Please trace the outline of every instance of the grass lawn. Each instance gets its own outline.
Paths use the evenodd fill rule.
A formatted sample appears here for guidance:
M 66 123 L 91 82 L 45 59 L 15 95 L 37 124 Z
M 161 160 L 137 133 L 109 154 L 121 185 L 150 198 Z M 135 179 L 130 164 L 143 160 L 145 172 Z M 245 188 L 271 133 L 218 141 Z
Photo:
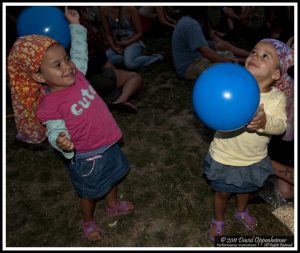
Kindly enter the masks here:
M 169 57 L 164 62 L 155 64 L 139 71 L 144 80 L 144 88 L 133 98 L 133 102 L 139 110 L 138 114 L 113 113 L 124 135 L 124 143 L 122 148 L 131 165 L 131 172 L 121 184 L 119 190 L 119 196 L 132 201 L 135 206 L 135 214 L 116 220 L 110 220 L 104 216 L 104 202 L 100 201 L 97 205 L 95 217 L 105 233 L 102 241 L 90 242 L 83 238 L 80 226 L 81 215 L 79 205 L 79 199 L 75 195 L 68 176 L 65 162 L 47 142 L 37 145 L 24 144 L 15 139 L 16 131 L 13 117 L 6 119 L 6 247 L 212 247 L 213 245 L 208 238 L 207 233 L 212 215 L 213 194 L 207 181 L 201 174 L 202 160 L 207 151 L 214 132 L 206 127 L 195 116 L 191 98 L 194 82 L 180 79 L 176 75 L 173 64 Z M 265 203 L 251 205 L 250 210 L 257 217 L 259 225 L 256 231 L 249 232 L 233 218 L 235 203 L 232 197 L 226 210 L 226 219 L 225 234 L 233 236 L 273 236 L 293 236 L 292 232 L 272 214 L 273 207 Z M 144 41 L 150 51 L 158 51 L 164 50 L 170 57 L 170 37 L 158 39 L 147 37 Z M 11 107 L 7 107 L 7 114 L 11 113 Z M 249 50 L 249 45 L 244 46 Z

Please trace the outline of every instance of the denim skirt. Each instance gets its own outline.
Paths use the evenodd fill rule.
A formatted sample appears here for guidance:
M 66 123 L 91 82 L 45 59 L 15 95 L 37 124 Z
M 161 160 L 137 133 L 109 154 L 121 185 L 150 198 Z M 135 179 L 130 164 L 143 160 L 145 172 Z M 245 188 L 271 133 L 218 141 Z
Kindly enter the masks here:
M 217 192 L 240 193 L 248 193 L 253 192 L 258 190 L 265 185 L 266 180 L 269 176 L 274 174 L 274 171 L 272 167 L 270 158 L 268 156 L 259 162 L 248 166 L 234 166 L 226 165 L 219 163 L 213 159 L 208 152 L 204 159 L 202 170 L 203 173 L 210 181 L 212 189 Z
M 102 197 L 111 190 L 113 186 L 117 184 L 130 170 L 128 161 L 119 146 L 119 144 L 115 144 L 103 152 L 98 150 L 90 152 L 76 154 L 74 158 L 71 161 L 69 167 L 69 174 L 74 188 L 76 192 L 79 197 L 84 198 L 96 200 Z

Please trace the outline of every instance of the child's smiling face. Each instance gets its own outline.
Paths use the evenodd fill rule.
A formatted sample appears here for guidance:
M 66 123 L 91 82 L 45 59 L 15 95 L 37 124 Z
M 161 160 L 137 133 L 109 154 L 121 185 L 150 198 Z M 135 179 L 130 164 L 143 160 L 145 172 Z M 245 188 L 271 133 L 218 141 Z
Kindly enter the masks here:
M 70 86 L 74 84 L 75 80 L 75 65 L 70 59 L 63 46 L 59 44 L 54 44 L 48 48 L 43 57 L 40 68 L 40 72 L 38 74 L 42 79 L 39 81 L 45 83 L 54 91 L 63 89 Z
M 259 42 L 254 48 L 249 55 L 246 60 L 245 65 L 246 69 L 253 74 L 253 75 L 257 80 L 260 85 L 264 86 L 260 88 L 266 88 L 271 85 L 274 81 L 279 79 L 280 77 L 279 58 L 276 49 L 269 43 L 263 42 Z

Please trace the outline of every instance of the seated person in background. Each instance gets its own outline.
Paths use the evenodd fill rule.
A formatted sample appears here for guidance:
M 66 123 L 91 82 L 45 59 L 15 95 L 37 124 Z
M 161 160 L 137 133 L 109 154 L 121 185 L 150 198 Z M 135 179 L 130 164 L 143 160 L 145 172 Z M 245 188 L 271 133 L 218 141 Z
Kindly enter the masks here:
M 97 6 L 95 11 L 91 12 L 87 7 L 80 7 L 79 12 L 80 10 L 81 22 L 87 29 L 87 38 L 89 53 L 88 69 L 86 75 L 87 78 L 98 93 L 108 105 L 110 109 L 115 109 L 119 111 L 136 113 L 137 110 L 129 100 L 133 94 L 135 94 L 143 85 L 143 78 L 136 72 L 118 69 L 108 62 L 105 52 L 107 48 L 105 45 L 105 40 L 102 35 L 100 30 L 96 28 L 98 24 L 96 15 L 91 17 L 90 13 L 98 13 Z
M 288 68 L 288 76 L 284 81 L 280 80 L 273 85 L 285 93 L 287 104 L 286 108 L 287 114 L 287 129 L 283 135 L 276 136 L 272 136 L 268 146 L 268 151 L 275 174 L 264 188 L 258 192 L 258 195 L 274 207 L 276 208 L 285 204 L 294 197 L 294 87 L 293 72 L 289 70 L 294 70 L 294 65 Z M 288 40 L 287 44 L 293 51 L 293 36 Z M 283 51 L 282 54 L 286 54 Z
M 143 6 L 138 9 L 138 11 L 143 29 L 143 33 L 145 33 L 151 30 L 156 30 L 154 29 L 159 27 L 155 25 L 158 23 L 158 25 L 162 24 L 172 29 L 174 29 L 176 25 L 176 20 L 175 20 L 169 16 L 164 6 Z
M 269 146 L 269 154 L 272 160 L 272 165 L 275 171 L 275 188 L 281 197 L 285 199 L 290 199 L 294 197 L 294 87 L 293 72 L 287 71 L 290 77 L 286 82 L 278 83 L 276 86 L 286 94 L 287 100 L 287 114 L 288 126 L 286 131 L 284 135 L 280 136 L 272 137 Z M 292 37 L 288 40 L 287 45 L 294 51 L 294 37 Z M 294 69 L 293 65 L 290 69 Z
M 212 64 L 220 62 L 243 62 L 249 53 L 247 51 L 239 49 L 226 42 L 221 40 L 212 42 L 206 40 L 201 24 L 203 20 L 203 15 L 201 15 L 202 7 L 198 8 L 194 6 L 189 7 L 182 7 L 182 17 L 178 20 L 172 36 L 172 52 L 175 68 L 178 75 L 183 78 L 191 80 L 195 80 L 199 75 L 203 71 Z M 237 59 L 236 57 L 242 57 L 241 59 Z
M 249 19 L 249 16 L 252 11 L 253 7 L 247 6 L 226 6 L 221 8 L 221 12 L 220 25 L 222 31 L 226 32 L 228 37 L 234 39 L 236 39 L 238 35 L 240 35 L 243 29 L 247 23 Z
M 208 7 L 202 6 L 198 8 L 199 18 L 198 20 L 203 30 L 204 36 L 208 39 L 206 40 L 216 42 L 214 43 L 218 45 L 219 51 L 227 50 L 232 52 L 236 56 L 240 57 L 242 58 L 238 61 L 241 62 L 245 62 L 241 59 L 246 59 L 249 54 L 249 52 L 243 49 L 239 48 L 235 46 L 229 42 L 223 39 L 226 34 L 219 31 L 214 30 L 212 26 L 212 23 L 208 14 L 209 12 Z
M 143 33 L 141 24 L 138 12 L 136 8 L 132 6 L 102 6 L 100 9 L 100 15 L 106 38 L 110 48 L 106 52 L 108 60 L 112 65 L 123 64 L 128 69 L 138 69 L 149 65 L 155 62 L 164 60 L 161 54 L 144 55 L 145 45 L 141 40 Z
M 259 27 L 256 35 L 258 39 L 266 37 L 277 39 L 283 41 L 287 41 L 292 35 L 293 37 L 294 29 L 294 21 L 293 16 L 290 16 L 289 12 L 289 8 L 286 6 L 268 6 L 264 7 L 264 16 L 265 22 Z
M 257 202 L 257 195 L 270 204 L 275 208 L 279 207 L 286 204 L 294 198 L 294 140 L 292 136 L 291 137 L 288 129 L 285 135 L 276 136 L 272 136 L 268 146 L 268 154 L 271 159 L 271 162 L 275 175 L 271 177 L 267 184 L 255 195 L 253 195 L 253 203 Z
M 292 199 L 294 196 L 294 140 L 287 141 L 282 139 L 282 135 L 276 138 L 272 138 L 269 144 L 269 155 L 272 160 L 272 166 L 275 172 L 274 185 L 276 191 L 278 196 L 284 199 Z

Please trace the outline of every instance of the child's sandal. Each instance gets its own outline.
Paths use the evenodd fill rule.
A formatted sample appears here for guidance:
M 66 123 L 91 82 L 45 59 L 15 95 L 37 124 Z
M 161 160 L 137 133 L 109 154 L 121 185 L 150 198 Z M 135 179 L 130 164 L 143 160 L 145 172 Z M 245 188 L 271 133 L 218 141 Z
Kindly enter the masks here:
M 95 221 L 96 220 L 91 220 L 93 221 L 82 222 L 81 224 L 83 231 L 84 235 L 89 241 L 93 241 L 100 240 L 102 238 L 103 232 L 100 228 Z
M 124 201 L 118 200 L 116 205 L 114 208 L 110 208 L 106 206 L 106 214 L 108 218 L 112 218 L 114 217 L 127 215 L 134 212 L 134 208 L 132 204 L 133 203 L 127 202 L 129 201 Z
M 252 231 L 256 229 L 257 227 L 257 222 L 256 218 L 250 215 L 248 211 L 248 209 L 247 209 L 243 212 L 238 212 L 236 209 L 234 216 L 237 220 L 238 220 L 244 225 L 247 230 Z
M 211 221 L 211 226 L 209 230 L 209 236 L 210 240 L 214 242 L 215 241 L 215 237 L 218 236 L 222 236 L 224 233 L 224 221 L 220 221 L 213 219 Z M 213 224 L 215 227 L 215 233 L 213 233 Z

